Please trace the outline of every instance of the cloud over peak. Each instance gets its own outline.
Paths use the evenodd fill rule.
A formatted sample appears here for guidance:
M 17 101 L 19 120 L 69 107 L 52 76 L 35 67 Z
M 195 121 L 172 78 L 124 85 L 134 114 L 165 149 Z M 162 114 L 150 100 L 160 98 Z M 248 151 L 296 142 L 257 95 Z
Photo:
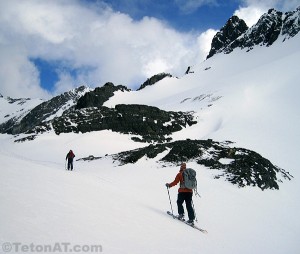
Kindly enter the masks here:
M 184 73 L 186 66 L 195 60 L 196 52 L 199 48 L 197 41 L 197 36 L 187 33 L 180 33 L 163 22 L 155 18 L 147 17 L 137 21 L 132 19 L 129 15 L 113 11 L 108 5 L 98 3 L 85 5 L 79 1 L 38 1 L 34 0 L 22 1 L 11 1 L 0 2 L 0 45 L 2 50 L 13 51 L 15 56 L 21 57 L 22 61 L 13 61 L 5 54 L 1 56 L 1 66 L 10 63 L 10 69 L 1 76 L 1 93 L 8 93 L 12 96 L 18 94 L 19 87 L 24 85 L 18 79 L 8 78 L 13 75 L 20 76 L 21 80 L 26 80 L 37 90 L 34 95 L 41 96 L 47 94 L 41 87 L 38 70 L 29 59 L 38 58 L 48 61 L 56 61 L 60 63 L 57 70 L 57 74 L 60 79 L 54 87 L 55 92 L 74 87 L 84 83 L 91 85 L 98 86 L 108 81 L 119 83 L 135 88 L 148 77 L 159 72 L 169 72 L 177 74 Z M 66 72 L 66 70 L 76 70 L 76 76 Z M 67 67 L 60 71 L 59 67 Z
M 61 0 L 44 1 L 36 0 L 11 0 L 9 1 L 0 1 L 0 94 L 18 97 L 47 97 L 49 93 L 56 94 L 84 84 L 94 87 L 100 86 L 109 81 L 118 84 L 122 84 L 135 89 L 149 77 L 160 72 L 167 72 L 177 76 L 183 75 L 187 67 L 202 61 L 206 58 L 209 51 L 212 38 L 216 32 L 213 28 L 201 32 L 192 30 L 183 32 L 171 27 L 166 19 L 159 19 L 149 15 L 136 19 L 123 12 L 115 11 L 109 3 L 119 1 Z M 269 5 L 280 6 L 287 8 L 297 4 L 298 0 L 289 1 L 273 0 L 264 1 L 264 6 L 257 0 L 243 0 L 235 13 L 246 21 L 250 25 L 256 21 Z M 205 5 L 214 6 L 219 6 L 219 0 L 173 0 L 173 4 L 177 5 L 182 11 L 191 12 Z M 55 85 L 42 83 L 40 70 L 34 59 L 40 59 L 53 67 L 52 73 L 56 73 Z M 138 1 L 131 1 L 131 5 L 138 4 Z M 148 6 L 152 1 L 147 1 Z M 141 8 L 140 3 L 136 8 Z

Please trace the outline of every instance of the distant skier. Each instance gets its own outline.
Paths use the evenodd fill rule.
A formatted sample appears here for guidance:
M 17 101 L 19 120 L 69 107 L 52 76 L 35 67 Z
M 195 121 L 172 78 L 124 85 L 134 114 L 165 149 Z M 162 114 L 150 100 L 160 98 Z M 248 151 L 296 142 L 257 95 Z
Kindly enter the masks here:
M 68 160 L 68 170 L 73 170 L 73 160 L 75 156 L 75 155 L 71 149 L 66 156 L 66 160 Z
M 189 74 L 190 70 L 190 66 L 189 65 L 185 73 L 185 74 Z
M 194 224 L 195 214 L 192 206 L 192 202 L 193 190 L 185 187 L 184 182 L 183 175 L 183 171 L 186 170 L 186 163 L 182 163 L 180 167 L 180 170 L 176 177 L 174 181 L 170 183 L 166 183 L 167 188 L 170 188 L 180 183 L 180 186 L 178 190 L 177 207 L 178 205 L 178 218 L 183 220 L 184 218 L 184 212 L 183 203 L 185 200 L 186 207 L 188 214 L 189 219 L 188 222 L 190 224 Z

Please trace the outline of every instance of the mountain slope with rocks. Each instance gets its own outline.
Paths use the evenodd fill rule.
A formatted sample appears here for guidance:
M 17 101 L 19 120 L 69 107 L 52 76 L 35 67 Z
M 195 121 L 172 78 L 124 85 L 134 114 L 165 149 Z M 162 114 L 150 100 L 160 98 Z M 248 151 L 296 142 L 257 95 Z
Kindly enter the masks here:
M 284 19 L 294 27 L 288 29 L 290 37 L 281 35 L 270 45 L 255 45 L 250 48 L 235 48 L 228 54 L 217 53 L 203 62 L 191 66 L 187 74 L 178 78 L 166 77 L 137 91 L 130 91 L 122 87 L 109 85 L 95 89 L 82 88 L 77 92 L 67 93 L 45 102 L 34 100 L 17 100 L 1 97 L 2 128 L 9 117 L 20 116 L 19 120 L 1 130 L 0 139 L 0 202 L 0 241 L 21 248 L 20 244 L 27 245 L 49 246 L 55 243 L 69 243 L 69 252 L 75 252 L 72 246 L 100 245 L 103 252 L 114 254 L 125 253 L 138 254 L 146 252 L 172 254 L 182 252 L 184 235 L 184 247 L 186 253 L 259 254 L 267 253 L 278 254 L 299 252 L 300 222 L 298 218 L 300 185 L 299 160 L 300 143 L 299 128 L 300 124 L 299 109 L 300 78 L 298 68 L 300 53 L 300 36 L 297 32 L 296 12 L 292 12 Z M 199 197 L 194 196 L 193 203 L 197 218 L 196 225 L 208 231 L 207 235 L 173 219 L 165 212 L 172 211 L 176 214 L 177 186 L 166 190 L 165 184 L 174 181 L 182 161 L 196 171 Z M 75 152 L 74 171 L 66 170 L 66 153 L 71 149 Z M 82 107 L 76 108 L 77 102 L 88 93 Z M 163 140 L 152 139 L 161 135 L 165 136 Z M 251 29 L 238 36 L 237 40 Z M 163 135 L 161 130 L 169 132 Z
M 78 88 L 65 93 L 55 97 L 47 101 L 43 102 L 32 109 L 28 111 L 20 117 L 14 117 L 5 122 L 0 125 L 0 133 L 16 134 L 25 133 L 29 131 L 39 125 L 43 124 L 43 123 L 63 114 L 63 112 L 71 107 L 76 104 L 79 98 L 89 90 L 88 88 L 82 86 Z

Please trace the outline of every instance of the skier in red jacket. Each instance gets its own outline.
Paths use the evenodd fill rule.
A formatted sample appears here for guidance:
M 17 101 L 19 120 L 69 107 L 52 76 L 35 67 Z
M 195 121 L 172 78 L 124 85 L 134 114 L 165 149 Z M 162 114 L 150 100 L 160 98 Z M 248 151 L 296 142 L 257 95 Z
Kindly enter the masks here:
M 179 172 L 176 176 L 174 181 L 170 183 L 166 183 L 166 187 L 170 188 L 180 183 L 180 186 L 178 190 L 178 196 L 177 200 L 178 212 L 179 215 L 178 218 L 184 220 L 184 212 L 183 203 L 185 200 L 186 208 L 188 213 L 188 217 L 189 217 L 188 223 L 193 224 L 194 222 L 195 217 L 194 210 L 192 206 L 192 202 L 193 190 L 189 189 L 184 186 L 184 181 L 182 173 L 186 168 L 186 163 L 182 163 L 180 167 L 180 171 Z

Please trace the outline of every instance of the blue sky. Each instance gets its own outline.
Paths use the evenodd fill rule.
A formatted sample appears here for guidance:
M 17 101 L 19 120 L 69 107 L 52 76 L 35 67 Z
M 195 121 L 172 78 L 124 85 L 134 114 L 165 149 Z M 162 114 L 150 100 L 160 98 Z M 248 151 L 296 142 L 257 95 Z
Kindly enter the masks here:
M 193 29 L 202 31 L 211 28 L 218 29 L 225 24 L 224 23 L 234 12 L 239 6 L 239 1 L 234 0 L 224 1 L 207 1 L 167 0 L 138 1 L 138 0 L 125 1 L 117 0 L 104 1 L 115 10 L 129 14 L 133 19 L 138 20 L 142 19 L 145 16 L 151 16 L 166 22 L 177 30 L 182 31 L 188 31 Z
M 85 84 L 90 87 L 102 86 L 105 82 L 112 82 L 116 85 L 122 84 L 136 90 L 148 77 L 161 72 L 167 72 L 177 76 L 183 75 L 187 67 L 204 61 L 209 50 L 212 38 L 215 34 L 233 14 L 243 18 L 249 26 L 255 23 L 260 16 L 270 8 L 275 8 L 282 11 L 294 10 L 300 4 L 300 0 L 267 0 L 263 1 L 255 0 L 160 0 L 126 0 L 54 0 L 50 1 L 36 0 L 0 0 L 0 94 L 15 97 L 38 97 L 47 98 Z
M 41 86 L 43 88 L 50 91 L 52 90 L 54 84 L 59 80 L 57 72 L 57 69 L 59 69 L 59 65 L 55 62 L 48 61 L 44 60 L 41 58 L 35 58 L 31 59 L 32 63 L 38 68 Z

